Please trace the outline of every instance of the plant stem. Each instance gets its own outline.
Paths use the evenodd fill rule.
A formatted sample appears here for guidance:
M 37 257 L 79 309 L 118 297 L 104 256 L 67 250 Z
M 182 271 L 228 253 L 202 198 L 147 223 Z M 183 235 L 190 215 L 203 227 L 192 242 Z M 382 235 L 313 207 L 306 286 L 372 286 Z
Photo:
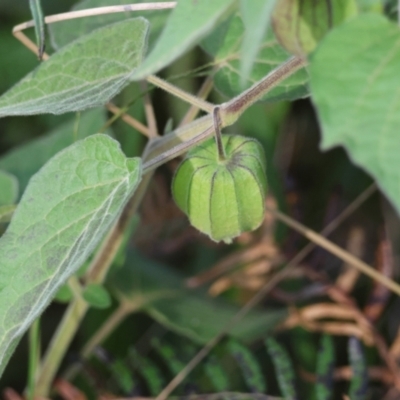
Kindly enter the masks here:
M 148 161 L 142 166 L 145 172 L 150 171 L 170 160 L 184 153 L 190 149 L 211 137 L 214 131 L 213 123 L 213 119 L 210 114 L 196 120 L 192 123 L 176 130 L 154 142 L 153 146 L 149 150 L 149 154 Z M 243 93 L 230 101 L 220 105 L 220 116 L 221 122 L 220 129 L 229 126 L 236 122 L 240 115 L 253 104 L 289 76 L 306 65 L 306 60 L 299 57 L 292 57 L 287 61 L 269 73 L 269 74 Z
M 154 3 L 146 3 L 126 5 L 97 7 L 93 8 L 57 14 L 45 17 L 45 23 L 48 24 L 74 19 L 99 15 L 104 15 L 112 13 L 120 13 L 130 11 L 160 10 L 165 9 L 170 9 L 176 6 L 177 2 L 158 2 Z M 21 31 L 34 26 L 34 21 L 32 20 L 15 26 L 13 29 L 13 33 Z
M 156 76 L 151 75 L 146 78 L 147 81 L 175 96 L 190 104 L 191 104 L 204 111 L 210 113 L 213 111 L 214 105 L 191 94 L 179 88 L 160 78 Z
M 211 75 L 206 78 L 201 87 L 196 97 L 203 100 L 207 98 L 213 87 L 213 76 Z M 191 106 L 184 117 L 181 121 L 178 127 L 182 127 L 188 124 L 193 121 L 196 117 L 200 109 L 195 105 L 191 105 Z
M 130 115 L 126 113 L 128 108 L 128 107 L 122 109 L 116 106 L 112 103 L 111 102 L 107 104 L 106 105 L 107 109 L 110 111 L 114 114 L 114 119 L 113 117 L 111 122 L 113 122 L 117 119 L 120 118 L 126 123 L 141 133 L 148 138 L 150 138 L 150 132 L 149 128 L 140 122 L 138 121 Z
M 276 86 L 295 72 L 307 65 L 307 59 L 296 56 L 291 58 L 272 71 L 262 79 L 251 87 L 236 97 L 221 105 L 221 113 L 222 127 L 229 126 L 233 124 L 243 113 L 246 110 L 252 105 L 264 96 Z
M 73 289 L 75 296 L 74 300 L 69 304 L 68 308 L 51 341 L 48 348 L 37 378 L 35 389 L 35 397 L 48 397 L 49 390 L 54 377 L 75 333 L 81 322 L 89 306 L 83 299 L 80 294 L 76 295 L 80 290 L 80 286 L 78 280 L 70 280 L 70 285 Z
M 316 232 L 289 217 L 277 210 L 267 209 L 267 211 L 272 213 L 275 217 L 290 227 L 299 232 L 316 244 L 342 260 L 378 282 L 396 294 L 400 296 L 400 285 L 376 270 L 372 267 L 338 246 L 326 239 Z
M 29 331 L 29 366 L 28 375 L 27 400 L 33 400 L 35 392 L 35 378 L 37 373 L 40 360 L 40 318 L 37 318 L 33 323 Z
M 221 107 L 217 106 L 213 108 L 213 118 L 214 132 L 218 153 L 219 161 L 223 161 L 226 160 L 226 155 L 224 146 L 222 140 L 221 132 L 220 128 L 221 124 L 220 113 L 220 108 Z
M 143 97 L 146 117 L 149 133 L 149 138 L 152 139 L 159 137 L 155 115 L 154 109 L 151 100 L 148 90 L 147 86 L 147 82 L 141 80 L 140 85 L 143 93 Z

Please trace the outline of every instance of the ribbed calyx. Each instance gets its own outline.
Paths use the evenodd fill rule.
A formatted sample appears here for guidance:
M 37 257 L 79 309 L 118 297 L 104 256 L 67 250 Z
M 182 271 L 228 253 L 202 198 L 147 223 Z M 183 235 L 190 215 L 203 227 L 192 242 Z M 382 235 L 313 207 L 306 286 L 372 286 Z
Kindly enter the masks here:
M 226 160 L 219 161 L 218 153 L 214 138 L 209 140 L 190 151 L 179 166 L 173 179 L 172 190 L 175 201 L 180 208 L 189 218 L 192 225 L 215 241 L 224 241 L 229 243 L 243 232 L 253 230 L 261 225 L 264 215 L 264 203 L 267 186 L 265 171 L 266 167 L 265 156 L 261 145 L 255 139 L 234 135 L 223 135 L 222 139 L 226 154 Z

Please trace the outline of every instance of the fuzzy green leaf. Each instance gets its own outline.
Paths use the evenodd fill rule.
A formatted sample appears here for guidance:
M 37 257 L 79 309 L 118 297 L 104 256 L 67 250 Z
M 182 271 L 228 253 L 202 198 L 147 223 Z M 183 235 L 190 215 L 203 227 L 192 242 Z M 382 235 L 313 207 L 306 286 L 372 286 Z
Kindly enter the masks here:
M 124 21 L 101 28 L 73 42 L 56 53 L 47 61 L 43 63 L 13 87 L 0 98 L 0 116 L 25 115 L 44 113 L 50 113 L 59 114 L 88 108 L 103 105 L 122 90 L 129 82 L 133 72 L 141 61 L 144 49 L 148 24 L 143 18 L 137 18 Z
M 25 190 L 30 178 L 52 157 L 57 153 L 75 142 L 99 131 L 106 121 L 106 116 L 103 109 L 94 109 L 83 113 L 78 118 L 74 118 L 70 121 L 60 125 L 56 128 L 47 134 L 15 148 L 0 157 L 0 168 L 16 176 L 19 182 L 21 193 Z
M 154 48 L 134 74 L 134 80 L 144 79 L 143 78 L 158 71 L 172 62 L 196 44 L 215 26 L 218 21 L 229 9 L 235 0 L 180 0 L 175 8 L 172 12 L 162 33 Z
M 0 240 L 0 369 L 2 371 L 20 338 L 37 316 L 43 311 L 62 284 L 79 268 L 94 249 L 115 220 L 141 179 L 141 159 L 127 159 L 121 151 L 117 142 L 105 135 L 94 135 L 63 150 L 50 160 L 31 180 L 21 200 L 7 231 Z
M 0 207 L 4 206 L 8 206 L 13 204 L 17 201 L 18 195 L 19 187 L 17 178 L 13 175 L 7 172 L 0 170 Z
M 370 14 L 361 16 L 337 28 L 326 37 L 311 58 L 310 72 L 312 97 L 317 110 L 322 129 L 322 149 L 328 149 L 341 144 L 345 147 L 353 161 L 372 175 L 400 214 L 400 142 L 398 138 L 398 128 L 400 124 L 400 99 L 398 87 L 398 67 L 400 63 L 400 32 L 396 24 L 391 23 L 379 15 Z
M 215 57 L 215 62 L 218 69 L 215 75 L 214 80 L 216 88 L 228 97 L 233 97 L 239 95 L 243 89 L 241 74 L 241 52 L 245 29 L 242 19 L 238 16 L 231 19 L 230 23 L 214 31 L 203 43 L 205 48 L 211 55 Z M 264 37 L 260 46 L 259 51 L 250 75 L 246 81 L 244 87 L 246 88 L 251 86 L 288 59 L 290 56 L 278 43 L 271 29 L 269 29 Z M 286 79 L 266 95 L 262 100 L 267 101 L 290 100 L 306 96 L 308 92 L 307 84 L 308 80 L 308 75 L 304 67 Z

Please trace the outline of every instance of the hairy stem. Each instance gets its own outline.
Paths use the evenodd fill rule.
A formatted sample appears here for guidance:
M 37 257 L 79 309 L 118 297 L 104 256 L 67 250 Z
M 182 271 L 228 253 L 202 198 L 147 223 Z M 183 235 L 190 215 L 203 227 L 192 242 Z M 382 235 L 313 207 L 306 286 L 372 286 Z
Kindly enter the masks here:
M 148 161 L 143 166 L 144 171 L 149 171 L 154 169 L 168 161 L 184 153 L 190 149 L 211 137 L 214 132 L 213 119 L 211 115 L 206 115 L 190 124 L 178 129 L 166 136 L 154 141 L 154 145 L 150 148 Z M 306 65 L 306 60 L 299 57 L 292 57 L 287 61 L 268 74 L 268 75 L 243 93 L 230 101 L 220 105 L 221 128 L 232 125 L 244 111 L 285 79 L 298 70 Z
M 216 106 L 213 110 L 213 122 L 215 139 L 218 151 L 219 161 L 223 161 L 226 159 L 226 155 L 222 139 L 220 125 L 221 127 L 220 111 L 220 107 Z
M 80 294 L 76 295 L 77 292 L 80 292 L 80 286 L 78 281 L 70 281 L 70 285 L 73 289 L 75 293 L 75 298 L 70 304 L 50 343 L 38 374 L 35 389 L 35 398 L 41 396 L 48 397 L 49 390 L 54 377 L 75 333 L 81 322 L 88 308 L 88 304 L 83 299 Z
M 35 388 L 35 378 L 38 370 L 40 359 L 40 317 L 33 322 L 33 323 L 29 330 L 29 358 L 28 377 L 27 398 L 29 400 L 34 400 Z
M 307 65 L 307 60 L 298 56 L 294 56 L 278 67 L 248 89 L 236 97 L 221 105 L 221 113 L 222 127 L 229 126 L 236 122 L 241 115 L 252 105 L 263 97 L 276 86 L 295 72 Z

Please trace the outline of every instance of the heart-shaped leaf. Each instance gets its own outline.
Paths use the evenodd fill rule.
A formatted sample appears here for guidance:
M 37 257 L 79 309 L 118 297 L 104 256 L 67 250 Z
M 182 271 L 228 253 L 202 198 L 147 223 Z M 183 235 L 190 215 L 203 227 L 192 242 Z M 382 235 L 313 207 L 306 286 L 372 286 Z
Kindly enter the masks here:
M 311 57 L 310 71 L 312 98 L 317 110 L 323 132 L 322 149 L 328 149 L 337 145 L 343 145 L 353 160 L 372 175 L 400 214 L 400 142 L 398 133 L 400 124 L 400 101 L 398 81 L 399 77 L 398 68 L 400 64 L 400 32 L 397 25 L 378 15 L 372 14 L 360 16 L 337 28 L 326 37 Z
M 105 135 L 93 135 L 63 150 L 50 160 L 31 180 L 23 196 L 7 231 L 0 240 L 0 370 L 2 372 L 11 354 L 23 333 L 48 304 L 59 288 L 84 262 L 115 220 L 141 179 L 141 159 L 127 159 L 121 151 L 117 142 Z

